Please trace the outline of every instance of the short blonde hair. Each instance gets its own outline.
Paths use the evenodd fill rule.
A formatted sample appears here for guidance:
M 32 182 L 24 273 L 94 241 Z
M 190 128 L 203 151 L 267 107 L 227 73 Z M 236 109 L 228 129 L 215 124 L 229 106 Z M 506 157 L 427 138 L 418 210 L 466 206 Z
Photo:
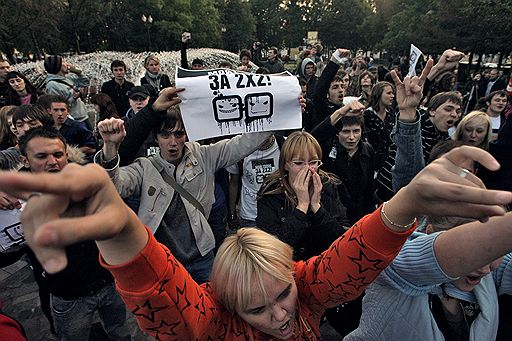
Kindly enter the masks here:
M 153 54 L 150 54 L 145 58 L 144 63 L 144 67 L 147 68 L 150 61 L 154 61 L 158 64 L 160 64 L 160 60 L 157 56 Z
M 452 137 L 453 140 L 458 141 L 462 141 L 462 136 L 464 129 L 469 122 L 475 120 L 479 120 L 483 121 L 487 123 L 487 132 L 485 137 L 481 144 L 477 147 L 488 150 L 490 142 L 492 138 L 492 125 L 491 121 L 489 117 L 485 112 L 479 111 L 473 111 L 468 114 L 462 118 L 457 127 Z
M 255 228 L 242 228 L 226 238 L 219 248 L 212 269 L 211 284 L 221 302 L 227 310 L 233 314 L 238 311 L 242 311 L 248 307 L 256 296 L 261 292 L 266 297 L 266 292 L 263 282 L 263 275 L 266 274 L 282 282 L 289 283 L 294 282 L 292 266 L 292 248 L 274 236 Z M 260 292 L 254 291 L 254 284 L 259 288 Z

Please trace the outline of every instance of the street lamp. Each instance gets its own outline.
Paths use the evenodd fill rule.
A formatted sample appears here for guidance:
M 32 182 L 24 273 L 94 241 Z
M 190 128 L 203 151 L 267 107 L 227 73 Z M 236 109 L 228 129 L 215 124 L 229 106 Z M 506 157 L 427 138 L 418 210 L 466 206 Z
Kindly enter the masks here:
M 153 19 L 151 15 L 149 14 L 146 18 L 146 16 L 144 13 L 141 18 L 142 22 L 146 25 L 147 31 L 148 50 L 149 51 L 151 51 L 151 44 L 150 26 L 153 22 Z

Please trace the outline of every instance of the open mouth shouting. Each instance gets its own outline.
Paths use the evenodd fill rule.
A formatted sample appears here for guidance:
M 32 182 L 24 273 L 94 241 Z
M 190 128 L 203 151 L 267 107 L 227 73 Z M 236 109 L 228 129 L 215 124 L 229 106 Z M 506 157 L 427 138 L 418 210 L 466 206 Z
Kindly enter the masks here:
M 291 336 L 293 333 L 293 325 L 292 320 L 288 320 L 287 322 L 282 325 L 279 329 L 279 332 L 282 338 L 284 339 Z

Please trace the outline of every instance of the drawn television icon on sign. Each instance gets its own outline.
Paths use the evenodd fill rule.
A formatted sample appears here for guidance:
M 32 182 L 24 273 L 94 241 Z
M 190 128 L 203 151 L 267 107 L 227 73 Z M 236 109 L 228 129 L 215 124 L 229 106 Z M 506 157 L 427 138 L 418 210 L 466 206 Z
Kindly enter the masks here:
M 272 117 L 273 113 L 273 95 L 268 92 L 264 92 L 260 93 L 249 94 L 245 96 L 245 105 L 246 119 L 250 121 L 257 119 Z
M 243 105 L 241 97 L 237 95 L 229 95 L 227 96 L 223 96 L 217 97 L 213 99 L 213 106 L 215 118 L 217 122 L 223 122 L 238 121 L 243 118 Z

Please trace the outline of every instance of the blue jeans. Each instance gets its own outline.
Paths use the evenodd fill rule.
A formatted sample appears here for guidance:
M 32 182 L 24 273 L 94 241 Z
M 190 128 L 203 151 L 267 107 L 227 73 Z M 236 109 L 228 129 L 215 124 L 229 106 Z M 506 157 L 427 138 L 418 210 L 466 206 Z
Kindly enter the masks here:
M 211 251 L 204 256 L 203 256 L 185 264 L 183 264 L 186 269 L 193 279 L 199 284 L 205 283 L 205 282 L 209 281 L 210 274 L 212 269 L 214 259 L 214 255 L 213 251 Z
M 124 303 L 118 294 L 115 289 L 114 284 L 110 284 L 105 287 L 93 295 L 79 298 L 74 300 L 66 300 L 57 296 L 51 295 L 51 306 L 55 329 L 61 341 L 88 341 L 93 323 L 93 315 L 97 310 L 101 319 L 105 330 L 111 340 L 122 341 L 131 341 L 131 336 L 126 321 L 126 309 Z
M 240 227 L 257 227 L 256 221 L 254 220 L 249 220 L 241 218 L 240 219 Z

